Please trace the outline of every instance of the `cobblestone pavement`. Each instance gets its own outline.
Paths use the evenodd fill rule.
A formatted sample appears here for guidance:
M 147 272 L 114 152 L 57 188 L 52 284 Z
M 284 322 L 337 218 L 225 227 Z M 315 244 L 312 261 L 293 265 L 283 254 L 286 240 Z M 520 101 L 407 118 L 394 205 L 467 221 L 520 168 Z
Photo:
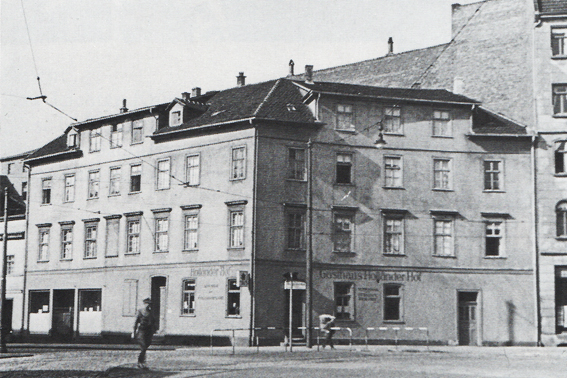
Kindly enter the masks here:
M 178 348 L 174 350 L 148 350 L 148 370 L 138 369 L 135 365 L 137 350 L 52 350 L 46 349 L 13 351 L 22 354 L 18 356 L 0 358 L 0 377 L 21 378 L 88 378 L 165 377 L 178 378 L 201 377 L 260 377 L 264 378 L 293 376 L 308 377 L 347 377 L 428 378 L 500 378 L 504 377 L 525 378 L 567 378 L 567 348 L 527 348 L 515 347 L 499 348 L 459 347 L 395 347 L 380 346 L 367 349 L 359 347 L 352 351 L 345 347 L 339 347 L 335 350 L 318 351 L 314 349 L 296 348 L 293 353 L 285 352 L 283 348 L 271 347 L 262 348 L 259 354 L 254 348 L 237 348 L 235 356 L 231 354 L 232 348 L 216 348 L 213 355 L 208 348 Z

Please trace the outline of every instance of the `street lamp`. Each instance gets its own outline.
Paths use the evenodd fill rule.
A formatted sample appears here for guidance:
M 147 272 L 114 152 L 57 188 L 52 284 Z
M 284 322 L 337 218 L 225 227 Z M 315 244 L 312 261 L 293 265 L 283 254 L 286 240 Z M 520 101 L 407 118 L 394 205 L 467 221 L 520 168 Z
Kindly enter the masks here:
M 383 131 L 384 129 L 381 121 L 380 121 L 376 124 L 378 127 L 378 132 L 379 130 L 378 138 L 374 143 L 375 147 L 377 148 L 381 148 L 385 146 L 387 144 L 385 140 L 384 141 Z

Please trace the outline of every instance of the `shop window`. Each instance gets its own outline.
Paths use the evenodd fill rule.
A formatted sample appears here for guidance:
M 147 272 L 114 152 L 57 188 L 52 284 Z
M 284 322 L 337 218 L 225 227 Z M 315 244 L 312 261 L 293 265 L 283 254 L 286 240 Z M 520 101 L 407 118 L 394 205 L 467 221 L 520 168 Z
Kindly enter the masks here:
M 397 284 L 386 284 L 383 286 L 384 292 L 384 311 L 383 315 L 384 317 L 384 321 L 402 321 L 402 286 Z
M 288 179 L 305 181 L 307 172 L 306 163 L 306 156 L 305 149 L 297 148 L 289 148 L 288 153 Z
M 50 178 L 44 178 L 42 181 L 42 204 L 51 204 L 51 187 L 52 179 Z
M 452 161 L 449 159 L 433 159 L 434 167 L 434 174 L 433 189 L 442 190 L 448 190 L 452 189 L 452 183 L 453 179 L 452 170 Z
M 555 173 L 560 175 L 567 174 L 567 151 L 566 144 L 567 146 L 567 141 L 562 141 L 558 143 L 554 153 L 555 167 Z
M 246 159 L 246 150 L 244 146 L 240 147 L 232 148 L 231 174 L 231 180 L 238 180 L 245 179 Z
M 136 315 L 138 296 L 138 280 L 130 279 L 125 279 L 123 285 L 123 293 L 122 316 L 134 316 Z
M 50 295 L 49 291 L 30 291 L 29 309 L 29 313 L 50 313 L 49 302 Z
M 487 221 L 485 224 L 485 257 L 504 257 L 504 221 Z
M 353 109 L 352 105 L 338 104 L 337 109 L 336 130 L 355 131 L 355 126 L 353 120 L 354 120 Z
M 183 281 L 182 304 L 182 315 L 195 315 L 195 303 L 196 283 L 196 279 L 187 279 Z
M 200 155 L 196 154 L 192 155 L 186 157 L 186 183 L 184 183 L 188 186 L 195 186 L 200 184 Z
M 383 128 L 385 133 L 394 134 L 403 134 L 403 131 L 401 119 L 401 107 L 384 107 L 384 113 L 382 123 Z
M 501 178 L 502 176 L 502 161 L 492 160 L 488 161 L 484 161 L 484 191 L 495 191 L 502 190 Z
M 385 156 L 384 159 L 384 173 L 385 181 L 384 183 L 385 187 L 395 188 L 399 188 L 403 186 L 402 179 L 403 174 L 402 165 L 402 158 L 398 156 Z
M 237 286 L 237 279 L 228 279 L 228 284 L 227 289 L 228 287 L 227 298 L 227 316 L 240 316 L 240 287 Z
M 335 315 L 338 320 L 355 320 L 354 305 L 354 284 L 347 282 L 335 282 L 334 285 L 335 311 Z
M 333 232 L 334 252 L 350 253 L 354 251 L 354 247 L 355 215 L 356 213 L 354 209 L 342 209 L 338 210 L 333 210 L 334 225 Z
M 86 312 L 98 312 L 102 311 L 101 302 L 101 290 L 79 290 L 79 311 Z
M 338 153 L 336 156 L 336 184 L 352 184 L 352 169 L 353 155 L 349 153 Z
M 171 162 L 169 158 L 167 159 L 158 160 L 157 165 L 157 189 L 159 190 L 170 189 L 170 176 Z
M 141 191 L 141 183 L 142 165 L 140 164 L 134 164 L 136 165 L 131 165 L 130 180 L 130 193 L 136 193 Z
M 567 201 L 560 201 L 556 206 L 556 236 L 559 238 L 567 238 Z
M 437 136 L 448 137 L 452 136 L 451 119 L 449 111 L 439 110 L 433 110 L 433 136 Z

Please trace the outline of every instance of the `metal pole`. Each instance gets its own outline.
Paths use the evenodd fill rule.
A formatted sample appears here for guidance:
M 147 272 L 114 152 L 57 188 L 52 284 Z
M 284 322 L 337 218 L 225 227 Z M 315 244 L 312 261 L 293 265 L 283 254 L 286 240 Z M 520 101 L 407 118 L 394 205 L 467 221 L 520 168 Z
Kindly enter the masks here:
M 8 226 L 8 189 L 6 186 L 4 189 L 4 223 L 3 246 L 2 273 L 0 292 L 0 353 L 7 353 L 4 324 L 5 320 L 4 317 L 4 313 L 6 301 L 6 279 L 7 257 Z
M 307 145 L 308 149 L 307 160 L 308 177 L 307 184 L 307 219 L 308 225 L 307 238 L 308 240 L 306 260 L 306 337 L 306 345 L 308 349 L 312 347 L 311 333 L 312 325 L 312 290 L 313 286 L 312 273 L 312 261 L 313 257 L 312 244 L 312 168 L 312 142 L 310 138 Z
M 289 305 L 289 340 L 290 352 L 293 352 L 293 341 L 292 330 L 293 304 L 293 278 L 291 274 L 290 286 Z

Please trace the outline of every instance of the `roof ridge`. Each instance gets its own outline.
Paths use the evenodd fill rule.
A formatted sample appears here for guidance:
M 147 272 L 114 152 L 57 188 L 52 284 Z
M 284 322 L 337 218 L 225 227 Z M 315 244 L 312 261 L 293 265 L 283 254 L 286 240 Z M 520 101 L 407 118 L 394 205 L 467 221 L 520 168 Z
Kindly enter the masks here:
M 252 115 L 256 117 L 263 106 L 268 100 L 271 96 L 277 87 L 283 79 L 280 78 L 279 80 L 278 78 L 268 93 L 264 98 Z

